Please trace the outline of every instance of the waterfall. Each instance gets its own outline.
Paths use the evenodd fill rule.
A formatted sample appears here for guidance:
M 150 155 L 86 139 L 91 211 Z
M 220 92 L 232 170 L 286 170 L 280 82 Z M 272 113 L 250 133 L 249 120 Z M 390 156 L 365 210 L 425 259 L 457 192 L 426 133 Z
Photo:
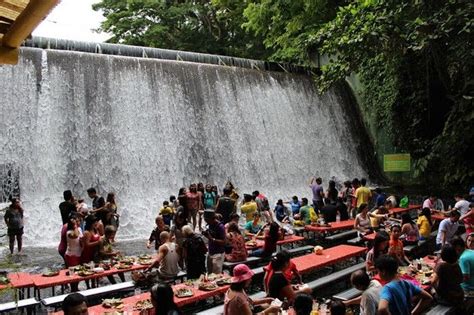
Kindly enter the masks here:
M 257 189 L 269 195 L 272 205 L 277 198 L 288 198 L 294 195 L 312 198 L 307 183 L 310 176 L 316 174 L 327 180 L 331 176 L 344 180 L 368 175 L 370 171 L 359 149 L 365 144 L 353 126 L 354 118 L 347 108 L 351 106 L 340 91 L 334 89 L 321 96 L 317 94 L 311 78 L 305 75 L 199 63 L 22 47 L 19 65 L 0 65 L 0 108 L 3 116 L 0 122 L 0 169 L 11 168 L 10 174 L 18 174 L 16 179 L 25 209 L 25 245 L 52 245 L 58 243 L 61 220 L 58 207 L 64 190 L 71 189 L 75 196 L 82 197 L 90 204 L 85 190 L 93 185 L 104 197 L 109 190 L 116 193 L 121 221 L 118 239 L 142 238 L 148 236 L 162 202 L 182 186 L 199 181 L 214 183 L 220 187 L 230 178 L 242 194 Z

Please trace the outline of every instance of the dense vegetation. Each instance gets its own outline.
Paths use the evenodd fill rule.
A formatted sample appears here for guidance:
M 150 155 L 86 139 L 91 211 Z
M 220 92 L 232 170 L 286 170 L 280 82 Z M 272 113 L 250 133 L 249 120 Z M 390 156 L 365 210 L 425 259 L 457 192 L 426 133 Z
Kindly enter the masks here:
M 107 19 L 101 27 L 114 35 L 110 41 L 132 44 L 290 62 L 311 66 L 316 53 L 329 56 L 329 62 L 315 72 L 315 79 L 321 92 L 352 73 L 357 73 L 363 85 L 364 109 L 371 111 L 378 125 L 387 135 L 397 151 L 411 153 L 415 161 L 415 174 L 419 180 L 455 186 L 468 186 L 474 182 L 473 153 L 474 127 L 473 92 L 473 57 L 472 36 L 474 20 L 474 3 L 468 0 L 355 0 L 351 1 L 311 0 L 250 0 L 234 1 L 230 0 L 192 1 L 136 0 L 122 1 L 104 0 L 94 8 L 103 10 Z

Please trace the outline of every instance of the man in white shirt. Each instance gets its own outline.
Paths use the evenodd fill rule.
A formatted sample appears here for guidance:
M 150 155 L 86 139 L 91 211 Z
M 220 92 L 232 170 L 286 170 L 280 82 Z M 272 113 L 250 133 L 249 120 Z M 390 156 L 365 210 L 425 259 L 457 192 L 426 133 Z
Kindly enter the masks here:
M 351 278 L 351 282 L 354 287 L 359 290 L 363 291 L 360 297 L 350 300 L 344 302 L 345 305 L 358 304 L 360 303 L 360 315 L 376 315 L 378 307 L 380 292 L 383 286 L 376 280 L 371 280 L 367 274 L 364 270 L 359 270 L 352 273 Z
M 457 211 L 452 211 L 449 218 L 445 219 L 440 222 L 436 239 L 436 248 L 438 251 L 441 247 L 447 243 L 450 243 L 454 236 L 455 236 L 459 226 L 458 222 L 461 214 Z
M 456 210 L 460 212 L 461 216 L 464 216 L 468 211 L 469 213 L 469 207 L 470 203 L 466 200 L 464 198 L 461 194 L 457 194 L 453 197 L 456 201 L 454 208 L 454 210 Z

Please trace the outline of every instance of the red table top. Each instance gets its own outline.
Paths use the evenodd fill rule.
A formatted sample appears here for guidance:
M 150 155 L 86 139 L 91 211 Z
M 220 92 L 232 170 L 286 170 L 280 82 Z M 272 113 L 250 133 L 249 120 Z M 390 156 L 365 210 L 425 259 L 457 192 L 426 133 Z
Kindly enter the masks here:
M 23 272 L 12 272 L 14 273 L 9 273 L 7 276 L 10 282 L 10 284 L 4 285 L 0 285 L 0 290 L 10 287 L 11 288 L 22 288 L 33 287 L 34 285 L 33 279 L 31 274 Z
M 342 230 L 353 229 L 355 220 L 351 219 L 352 220 L 348 220 L 337 222 L 331 222 L 329 227 L 325 227 L 308 225 L 305 226 L 305 230 L 309 231 L 318 232 L 330 232 L 340 230 Z
M 393 208 L 388 211 L 392 214 L 398 214 L 406 212 L 413 210 L 420 209 L 422 208 L 422 205 L 410 205 L 406 208 Z
M 193 291 L 194 295 L 190 297 L 182 298 L 174 297 L 174 301 L 178 307 L 182 307 L 211 297 L 223 294 L 228 290 L 229 286 L 222 286 L 215 290 L 211 291 L 203 291 L 196 288 L 190 287 L 183 284 L 173 285 L 174 290 L 184 287 L 191 289 Z M 121 310 L 125 311 L 129 309 L 133 309 L 133 306 L 139 301 L 150 299 L 150 293 L 146 292 L 139 295 L 128 297 L 123 299 L 124 308 Z M 113 311 L 114 309 L 109 308 L 105 308 L 101 305 L 98 305 L 88 308 L 89 314 L 95 314 L 95 315 Z M 63 312 L 58 312 L 53 314 L 59 315 L 63 314 Z M 133 311 L 133 314 L 139 314 L 139 311 Z
M 296 266 L 298 271 L 302 273 L 306 273 L 316 269 L 332 265 L 352 257 L 360 255 L 366 252 L 366 248 L 357 246 L 347 245 L 340 245 L 323 250 L 323 255 L 317 255 L 313 253 L 298 257 L 292 259 Z
M 100 273 L 96 273 L 92 275 L 83 277 L 76 274 L 72 275 L 66 275 L 67 269 L 60 270 L 59 275 L 51 277 L 45 277 L 40 274 L 36 275 L 31 275 L 34 285 L 38 288 L 45 288 L 60 285 L 78 282 L 85 280 L 99 278 L 104 277 L 109 275 L 113 275 L 122 272 L 127 272 L 146 269 L 149 266 L 143 265 L 134 265 L 128 269 L 120 269 L 112 268 Z
M 289 235 L 284 237 L 284 239 L 277 242 L 277 245 L 281 245 L 295 242 L 302 241 L 305 239 L 304 237 L 295 235 Z M 248 246 L 246 245 L 247 250 L 257 249 L 258 248 L 262 248 L 264 245 L 264 240 L 260 239 L 257 239 L 256 241 L 257 245 L 255 246 Z

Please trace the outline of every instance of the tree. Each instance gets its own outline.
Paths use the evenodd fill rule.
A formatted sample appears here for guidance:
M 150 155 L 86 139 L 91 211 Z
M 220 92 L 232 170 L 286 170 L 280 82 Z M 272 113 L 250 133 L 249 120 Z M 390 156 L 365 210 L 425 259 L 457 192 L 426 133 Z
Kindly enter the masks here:
M 109 42 L 181 50 L 259 59 L 266 59 L 272 51 L 267 49 L 262 45 L 263 39 L 244 30 L 241 26 L 244 22 L 243 12 L 248 1 L 216 0 L 209 1 L 201 0 L 188 1 L 142 0 L 103 0 L 93 6 L 94 10 L 101 10 L 106 18 L 100 29 L 113 35 Z

